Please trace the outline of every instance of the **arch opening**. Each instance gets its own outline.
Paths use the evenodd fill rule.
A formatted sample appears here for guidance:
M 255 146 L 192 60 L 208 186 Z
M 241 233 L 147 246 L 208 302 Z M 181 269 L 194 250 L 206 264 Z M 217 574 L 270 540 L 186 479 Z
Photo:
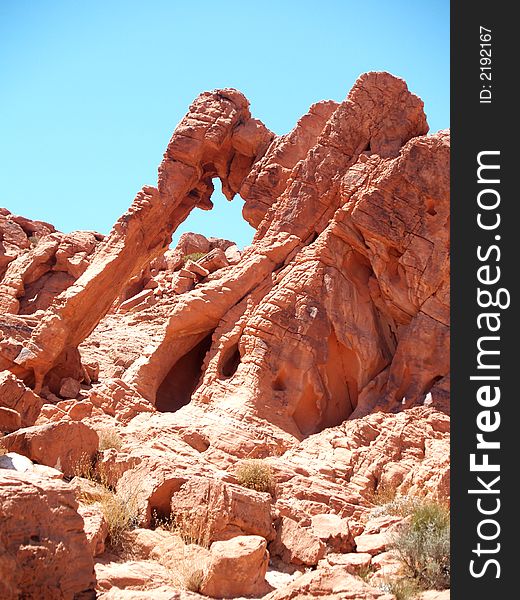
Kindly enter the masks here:
M 240 249 L 251 244 L 255 231 L 243 217 L 242 212 L 244 202 L 240 196 L 236 195 L 232 202 L 226 199 L 218 185 L 211 194 L 210 200 L 212 204 L 205 207 L 198 207 L 194 208 L 176 230 L 173 236 L 171 247 L 175 247 L 181 235 L 188 232 L 195 232 L 203 235 L 208 238 L 212 237 L 226 239 L 236 243 Z

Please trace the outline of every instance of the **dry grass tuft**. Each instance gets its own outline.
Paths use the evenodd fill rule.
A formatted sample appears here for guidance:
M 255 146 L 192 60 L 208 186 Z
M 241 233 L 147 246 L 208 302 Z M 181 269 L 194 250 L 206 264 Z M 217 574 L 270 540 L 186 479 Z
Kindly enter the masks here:
M 106 489 L 106 491 L 99 500 L 103 514 L 108 526 L 108 544 L 113 549 L 121 549 L 124 539 L 124 534 L 131 529 L 137 526 L 139 519 L 139 513 L 138 498 L 136 492 L 116 492 Z
M 375 572 L 373 566 L 369 564 L 362 567 L 358 570 L 357 574 L 363 581 L 367 583 L 370 578 Z
M 97 431 L 99 438 L 99 451 L 110 449 L 121 450 L 123 443 L 122 437 L 119 434 L 115 428 L 105 428 Z
M 75 466 L 74 471 L 75 476 L 83 478 L 92 482 L 92 488 L 78 494 L 78 500 L 84 504 L 100 503 L 103 514 L 108 526 L 108 545 L 111 549 L 121 551 L 125 533 L 138 525 L 140 513 L 139 506 L 139 486 L 129 484 L 125 490 L 114 490 L 109 484 L 109 474 L 106 468 L 96 468 L 95 462 L 87 455 L 83 455 Z
M 157 528 L 166 530 L 180 537 L 186 545 L 196 545 L 206 549 L 210 548 L 211 542 L 211 529 L 209 520 L 207 514 L 181 514 L 170 518 L 161 520 L 156 518 Z
M 179 537 L 179 547 L 173 551 L 173 555 L 164 556 L 160 562 L 168 571 L 172 586 L 189 591 L 200 593 L 204 579 L 208 562 L 207 552 L 211 544 L 211 530 L 207 514 L 183 514 L 161 519 L 155 513 L 154 517 L 156 528 L 167 531 Z
M 173 587 L 179 588 L 193 592 L 200 593 L 205 575 L 206 563 L 200 556 L 189 554 L 184 550 L 182 555 L 177 558 L 176 560 L 166 567 L 168 571 Z
M 381 483 L 379 483 L 375 489 L 371 492 L 368 498 L 370 502 L 376 506 L 380 506 L 387 505 L 393 502 L 396 497 L 398 497 L 397 486 Z
M 260 459 L 247 459 L 239 463 L 236 470 L 236 476 L 239 484 L 244 487 L 262 492 L 272 492 L 274 488 L 274 477 L 272 469 L 270 465 Z
M 84 452 L 73 466 L 72 471 L 74 476 L 83 478 L 91 481 L 98 482 L 98 478 L 96 474 L 95 465 L 96 459 Z

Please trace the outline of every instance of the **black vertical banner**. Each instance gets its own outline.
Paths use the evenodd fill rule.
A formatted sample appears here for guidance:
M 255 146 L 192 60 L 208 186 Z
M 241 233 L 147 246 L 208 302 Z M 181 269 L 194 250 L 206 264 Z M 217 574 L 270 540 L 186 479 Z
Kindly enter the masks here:
M 459 600 L 499 599 L 519 596 L 516 538 L 519 527 L 520 493 L 516 490 L 520 460 L 520 423 L 518 418 L 520 398 L 520 363 L 518 359 L 518 302 L 512 286 L 520 275 L 519 261 L 520 229 L 517 217 L 520 201 L 520 190 L 512 184 L 520 169 L 519 152 L 510 150 L 518 132 L 518 110 L 513 107 L 514 89 L 517 83 L 517 70 L 514 59 L 518 57 L 516 42 L 520 35 L 514 28 L 513 4 L 504 2 L 453 2 L 451 6 L 451 124 L 452 130 L 451 211 L 452 215 L 451 294 L 452 326 L 451 370 L 452 377 L 452 598 Z

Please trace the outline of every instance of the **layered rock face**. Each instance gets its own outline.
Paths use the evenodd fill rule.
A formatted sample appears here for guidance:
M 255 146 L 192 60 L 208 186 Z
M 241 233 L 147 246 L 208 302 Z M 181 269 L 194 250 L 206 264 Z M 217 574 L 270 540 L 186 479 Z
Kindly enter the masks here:
M 250 114 L 247 100 L 234 89 L 201 94 L 174 132 L 160 166 L 157 187 L 145 187 L 106 238 L 94 233 L 61 234 L 48 225 L 0 212 L 0 370 L 0 417 L 6 449 L 71 476 L 85 454 L 96 477 L 121 495 L 132 489 L 138 509 L 136 523 L 153 537 L 137 552 L 135 569 L 150 569 L 157 575 L 124 579 L 119 572 L 129 557 L 104 552 L 109 529 L 94 508 L 80 509 L 98 527 L 92 537 L 101 598 L 134 597 L 124 593 L 153 593 L 159 598 L 187 586 L 174 578 L 153 548 L 177 548 L 174 534 L 153 538 L 162 519 L 206 523 L 198 590 L 213 597 L 264 596 L 271 598 L 390 598 L 355 576 L 361 565 L 379 570 L 388 542 L 385 531 L 395 523 L 371 524 L 371 510 L 377 490 L 447 501 L 449 489 L 449 132 L 429 135 L 422 101 L 408 90 L 405 82 L 386 73 L 362 74 L 344 102 L 317 102 L 288 135 L 276 136 Z M 214 178 L 219 178 L 226 197 L 242 196 L 244 218 L 257 229 L 252 245 L 241 251 L 230 241 L 186 233 L 173 251 L 169 249 L 172 234 L 193 208 L 210 209 Z M 245 489 L 235 468 L 242 459 L 258 459 L 270 467 L 275 487 L 270 492 Z M 95 446 L 108 429 L 118 436 L 116 444 Z M 231 574 L 241 568 L 251 575 L 233 582 Z M 320 572 L 301 575 L 307 567 Z

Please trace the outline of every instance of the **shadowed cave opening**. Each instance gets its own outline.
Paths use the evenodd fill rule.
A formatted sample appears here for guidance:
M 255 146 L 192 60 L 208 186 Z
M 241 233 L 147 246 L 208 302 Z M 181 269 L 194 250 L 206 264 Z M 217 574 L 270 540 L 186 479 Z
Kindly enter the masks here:
M 237 370 L 239 365 L 241 361 L 241 357 L 238 346 L 238 342 L 229 347 L 223 356 L 220 367 L 220 373 L 222 378 L 229 378 L 233 376 Z
M 165 412 L 174 412 L 189 403 L 192 395 L 198 386 L 202 373 L 202 368 L 206 354 L 210 350 L 213 331 L 207 335 L 173 365 L 158 388 L 155 406 L 158 411 Z

